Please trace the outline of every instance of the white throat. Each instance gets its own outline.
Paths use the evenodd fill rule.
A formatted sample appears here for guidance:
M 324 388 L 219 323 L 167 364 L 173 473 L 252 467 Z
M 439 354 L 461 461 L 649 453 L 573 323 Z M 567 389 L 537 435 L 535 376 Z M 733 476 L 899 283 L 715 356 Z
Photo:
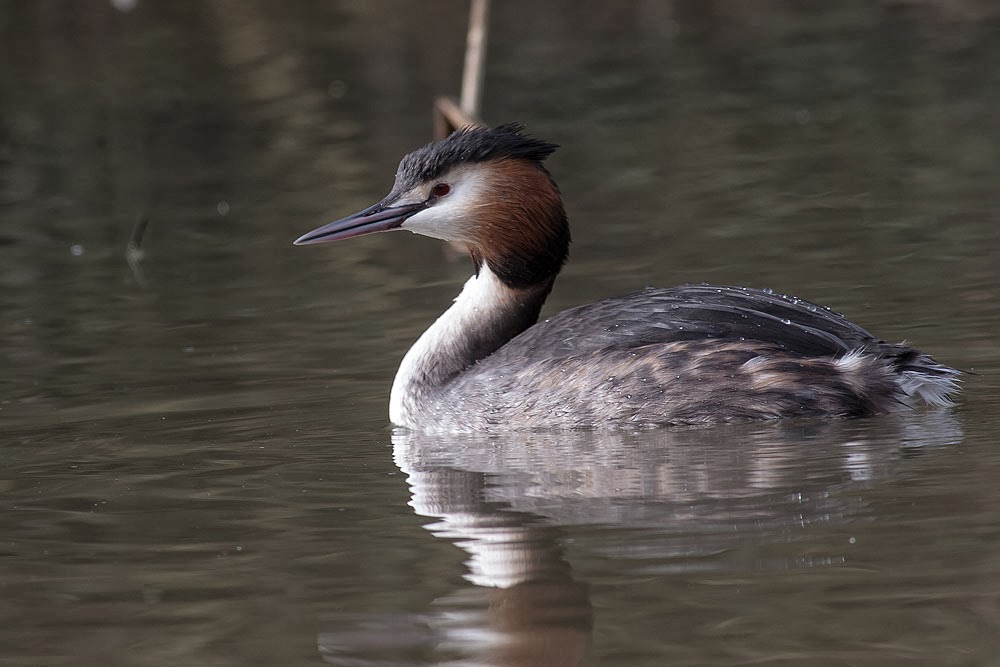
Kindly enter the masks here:
M 477 274 L 467 281 L 452 306 L 441 315 L 418 339 L 403 358 L 394 380 L 389 400 L 389 418 L 395 424 L 415 429 L 422 416 L 425 420 L 434 416 L 420 414 L 421 400 L 478 360 L 482 355 L 491 353 L 510 339 L 503 324 L 508 321 L 519 300 L 517 293 L 506 285 L 484 264 Z

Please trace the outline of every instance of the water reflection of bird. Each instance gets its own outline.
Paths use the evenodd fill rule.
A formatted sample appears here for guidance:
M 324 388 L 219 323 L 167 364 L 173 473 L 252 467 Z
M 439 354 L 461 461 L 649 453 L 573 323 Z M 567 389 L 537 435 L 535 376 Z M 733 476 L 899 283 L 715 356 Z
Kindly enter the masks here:
M 806 416 L 862 416 L 925 404 L 950 405 L 960 374 L 910 346 L 885 342 L 828 308 L 766 290 L 702 285 L 646 290 L 569 309 L 537 323 L 538 314 L 567 256 L 570 234 L 559 190 L 542 163 L 557 147 L 523 134 L 519 125 L 510 124 L 491 129 L 465 129 L 405 156 L 399 165 L 393 190 L 378 204 L 303 235 L 296 244 L 311 244 L 400 229 L 455 242 L 467 248 L 476 270 L 452 305 L 414 344 L 402 361 L 391 390 L 389 415 L 397 425 L 428 431 L 465 431 L 552 427 L 634 427 Z

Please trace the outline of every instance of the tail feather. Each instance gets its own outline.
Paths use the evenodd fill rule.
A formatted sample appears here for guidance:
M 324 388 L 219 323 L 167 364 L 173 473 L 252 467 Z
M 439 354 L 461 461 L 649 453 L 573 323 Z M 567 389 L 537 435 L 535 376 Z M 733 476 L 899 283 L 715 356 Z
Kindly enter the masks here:
M 960 389 L 962 372 L 938 362 L 928 355 L 903 343 L 896 345 L 888 345 L 880 351 L 890 364 L 895 374 L 896 382 L 902 395 L 899 399 L 908 407 L 918 407 L 924 405 L 939 407 L 949 407 L 954 405 L 954 396 Z
M 910 367 L 900 370 L 898 378 L 898 384 L 905 396 L 903 400 L 914 408 L 922 403 L 932 406 L 947 407 L 954 405 L 953 395 L 960 391 L 960 371 L 937 363 L 928 357 L 924 356 L 925 361 L 930 362 L 921 367 Z

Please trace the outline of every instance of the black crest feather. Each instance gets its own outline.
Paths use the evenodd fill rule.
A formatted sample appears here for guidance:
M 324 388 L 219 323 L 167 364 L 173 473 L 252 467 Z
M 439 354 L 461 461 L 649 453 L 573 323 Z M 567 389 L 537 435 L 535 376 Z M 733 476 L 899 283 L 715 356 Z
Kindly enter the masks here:
M 542 141 L 523 134 L 524 126 L 518 123 L 508 123 L 492 128 L 468 127 L 453 133 L 443 140 L 429 144 L 406 155 L 400 163 L 396 177 L 397 187 L 407 188 L 419 183 L 437 178 L 450 168 L 463 163 L 475 163 L 504 158 L 517 158 L 530 160 L 539 164 L 557 149 L 558 145 Z

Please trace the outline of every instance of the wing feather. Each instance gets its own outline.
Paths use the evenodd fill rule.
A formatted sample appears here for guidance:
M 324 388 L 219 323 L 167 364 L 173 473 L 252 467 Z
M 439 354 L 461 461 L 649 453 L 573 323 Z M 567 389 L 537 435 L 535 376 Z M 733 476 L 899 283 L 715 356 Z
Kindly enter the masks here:
M 624 296 L 600 301 L 563 311 L 534 325 L 501 349 L 537 350 L 538 354 L 553 358 L 577 356 L 601 350 L 627 350 L 652 344 L 711 339 L 760 341 L 775 344 L 790 352 L 810 357 L 842 355 L 861 347 L 880 347 L 885 344 L 867 331 L 828 308 L 797 298 L 749 288 L 705 285 L 689 285 L 666 289 L 647 289 Z

